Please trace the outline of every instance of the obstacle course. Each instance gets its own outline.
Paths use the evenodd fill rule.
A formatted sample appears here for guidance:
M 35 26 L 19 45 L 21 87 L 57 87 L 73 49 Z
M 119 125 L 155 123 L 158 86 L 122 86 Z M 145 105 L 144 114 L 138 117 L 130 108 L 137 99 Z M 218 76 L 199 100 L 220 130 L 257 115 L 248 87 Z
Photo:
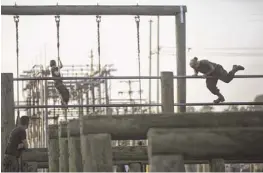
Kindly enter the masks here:
M 209 113 L 174 113 L 173 94 L 167 94 L 173 92 L 173 76 L 171 72 L 162 72 L 162 76 L 166 76 L 166 80 L 162 80 L 162 114 L 147 114 L 95 116 L 82 116 L 78 119 L 74 119 L 67 122 L 61 122 L 60 125 L 49 125 L 49 142 L 48 149 L 32 149 L 24 153 L 24 160 L 29 162 L 33 160 L 39 168 L 48 166 L 49 171 L 73 171 L 71 172 L 88 171 L 98 172 L 107 171 L 112 171 L 113 164 L 124 163 L 131 163 L 131 169 L 139 171 L 140 167 L 137 162 L 149 163 L 150 167 L 150 171 L 185 171 L 184 163 L 211 163 L 211 171 L 224 171 L 222 166 L 225 162 L 232 163 L 240 162 L 253 163 L 263 162 L 263 112 L 231 112 Z M 7 106 L 8 101 L 13 101 L 12 81 L 12 74 L 2 74 L 2 87 L 5 92 L 2 96 L 2 114 L 5 117 L 13 115 L 14 107 L 13 103 Z M 148 139 L 148 146 L 120 147 L 112 147 L 111 140 L 138 140 L 140 139 Z M 9 90 L 5 90 L 8 86 Z
M 2 6 L 2 15 L 173 15 L 176 19 L 176 37 L 177 77 L 171 72 L 162 72 L 161 77 L 103 77 L 103 79 L 161 79 L 162 99 L 161 105 L 153 104 L 141 104 L 132 106 L 162 106 L 162 114 L 148 114 L 93 116 L 87 116 L 79 115 L 79 119 L 62 122 L 58 125 L 53 124 L 46 126 L 48 144 L 47 148 L 33 148 L 23 153 L 23 160 L 33 166 L 35 172 L 37 168 L 48 168 L 50 172 L 105 172 L 112 171 L 114 165 L 126 163 L 130 165 L 130 172 L 142 171 L 138 162 L 150 164 L 150 172 L 182 172 L 186 170 L 184 164 L 210 163 L 211 171 L 224 171 L 224 163 L 263 163 L 263 111 L 253 112 L 195 113 L 185 113 L 186 106 L 203 105 L 214 105 L 210 103 L 186 103 L 186 78 L 202 78 L 200 77 L 186 76 L 185 39 L 185 15 L 187 8 L 184 6 L 63 6 Z M 2 73 L 1 92 L 2 110 L 2 152 L 5 147 L 8 135 L 15 125 L 14 110 L 24 108 L 33 108 L 33 106 L 14 105 L 13 81 L 30 80 L 52 80 L 56 78 L 13 78 L 13 74 Z M 112 140 L 141 140 L 148 139 L 148 146 L 118 147 L 112 147 Z M 263 102 L 236 102 L 234 103 L 223 103 L 218 105 L 263 105 Z M 96 105 L 71 105 L 67 107 L 102 107 L 111 106 L 115 107 L 121 105 Z M 178 79 L 177 86 L 177 102 L 174 101 L 174 78 Z M 53 108 L 64 107 L 59 105 L 45 105 L 34 106 L 40 108 Z M 235 77 L 239 78 L 259 78 L 263 75 L 246 75 Z M 82 79 L 74 77 L 66 77 L 62 80 Z M 174 105 L 179 107 L 178 113 L 174 113 Z

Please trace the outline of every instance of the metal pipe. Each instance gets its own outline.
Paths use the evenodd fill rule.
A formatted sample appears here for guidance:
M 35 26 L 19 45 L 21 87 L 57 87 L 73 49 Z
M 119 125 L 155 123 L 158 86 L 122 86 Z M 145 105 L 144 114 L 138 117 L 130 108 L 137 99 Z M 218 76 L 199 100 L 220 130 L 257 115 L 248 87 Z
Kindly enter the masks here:
M 150 20 L 149 23 L 149 74 L 150 78 L 152 74 L 152 22 L 154 21 Z M 151 79 L 149 79 L 149 104 L 151 104 L 151 91 L 152 93 L 151 86 Z M 149 107 L 149 113 L 151 113 L 151 107 Z
M 170 15 L 170 16 L 180 12 L 180 8 L 181 6 L 152 6 L 142 5 L 125 6 L 117 5 L 119 6 L 101 5 L 70 5 L 36 6 L 3 6 L 2 4 L 1 9 L 1 14 L 4 15 L 149 15 L 147 16 L 160 15 L 165 16 Z M 186 6 L 182 6 L 185 9 L 182 11 L 186 12 L 187 11 L 187 7 Z
M 68 106 L 60 105 L 43 105 L 35 106 L 19 105 L 14 107 L 15 109 L 19 109 L 36 108 L 74 108 L 93 107 L 138 107 L 157 106 L 161 106 L 161 104 L 107 104 L 109 105 L 103 104 L 96 104 L 92 105 L 66 105 Z M 217 104 L 210 102 L 206 102 L 208 103 L 180 103 L 175 103 L 174 106 L 197 106 L 212 105 L 217 106 L 234 105 L 263 105 L 263 102 L 225 102 Z
M 160 19 L 158 15 L 157 18 L 157 75 L 159 78 L 160 74 L 160 31 L 159 33 L 160 29 L 160 21 L 159 23 Z M 159 103 L 160 97 L 159 99 L 160 95 L 160 83 L 159 85 L 160 81 L 158 79 L 157 82 L 157 98 L 156 102 Z M 157 109 L 157 113 L 159 113 L 159 106 Z
M 17 78 L 13 78 L 14 81 L 34 80 L 61 80 L 59 79 L 66 80 L 79 80 L 88 79 L 92 80 L 109 79 L 160 79 L 160 77 L 156 76 L 140 76 L 142 77 L 136 76 L 109 76 L 93 77 L 83 76 L 81 77 L 31 77 Z M 263 75 L 237 75 L 233 78 L 263 78 Z M 202 76 L 175 76 L 172 78 L 177 79 L 185 78 L 198 79 L 206 79 Z M 208 78 L 215 78 L 213 77 L 205 77 Z

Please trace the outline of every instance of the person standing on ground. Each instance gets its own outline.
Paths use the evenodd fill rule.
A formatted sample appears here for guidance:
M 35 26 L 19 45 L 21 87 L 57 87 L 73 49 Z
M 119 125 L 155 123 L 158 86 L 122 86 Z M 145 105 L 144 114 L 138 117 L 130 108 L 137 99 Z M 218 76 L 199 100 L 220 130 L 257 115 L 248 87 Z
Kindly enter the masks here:
M 22 150 L 27 149 L 28 147 L 26 132 L 27 127 L 28 129 L 29 121 L 29 117 L 27 116 L 22 116 L 20 119 L 19 125 L 12 130 L 10 134 L 5 152 L 5 155 L 4 155 L 2 172 L 18 172 L 19 170 L 19 164 L 18 160 L 21 156 Z

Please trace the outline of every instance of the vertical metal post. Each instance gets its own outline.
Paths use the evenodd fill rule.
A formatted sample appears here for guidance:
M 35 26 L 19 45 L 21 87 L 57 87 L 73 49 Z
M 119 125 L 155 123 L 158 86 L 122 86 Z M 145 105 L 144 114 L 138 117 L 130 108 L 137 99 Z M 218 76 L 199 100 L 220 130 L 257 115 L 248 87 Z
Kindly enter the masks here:
M 98 67 L 99 75 L 101 75 L 101 53 L 100 49 L 101 51 L 100 46 L 100 28 L 101 16 L 97 15 L 96 17 L 97 27 L 97 37 L 98 41 L 97 39 L 98 43 Z M 100 105 L 101 103 L 101 82 L 99 79 L 98 92 L 98 98 L 99 96 L 98 101 Z
M 95 104 L 95 95 L 94 84 L 92 82 L 93 82 L 95 81 L 91 81 L 91 84 L 90 83 L 91 88 L 92 100 L 92 104 Z M 91 69 L 90 76 L 92 77 L 94 73 L 93 64 L 94 64 L 93 61 L 93 52 L 91 49 L 91 57 L 90 55 L 91 61 L 91 67 L 90 71 Z M 95 113 L 95 107 L 91 108 L 93 109 L 93 113 Z
M 45 144 L 48 149 L 49 137 L 49 130 L 48 115 L 48 110 L 49 109 L 45 108 L 45 123 L 46 135 L 45 133 L 46 139 Z M 44 85 L 45 91 L 45 105 L 48 105 L 48 89 L 47 80 L 45 80 L 45 87 Z
M 106 105 L 109 105 L 109 101 L 108 88 L 108 79 L 105 79 L 105 83 L 104 81 L 105 85 L 105 95 Z M 106 108 L 106 115 L 109 115 L 110 111 L 108 110 L 111 108 L 107 107 Z M 107 77 L 108 72 L 106 70 L 105 77 Z
M 165 113 L 174 113 L 174 87 L 173 76 L 173 72 L 161 72 L 161 89 L 162 95 L 161 93 L 162 99 L 162 112 Z
M 86 92 L 86 105 L 89 105 L 89 89 L 91 88 L 88 88 Z M 89 107 L 87 107 L 86 110 L 87 115 L 89 115 Z
M 1 138 L 2 142 L 1 147 L 2 152 L 1 153 L 1 160 L 3 160 L 4 156 L 4 151 L 5 151 L 10 133 L 13 129 L 15 126 L 14 104 L 14 100 L 13 81 L 13 74 L 11 73 L 1 73 Z
M 16 28 L 16 62 L 17 60 L 16 67 L 17 73 L 16 75 L 18 79 L 19 76 L 19 31 L 18 33 L 19 29 L 18 31 L 19 16 L 17 14 L 15 17 L 14 15 L 14 20 Z M 17 105 L 19 105 L 19 100 L 20 102 L 19 95 L 19 82 L 17 82 Z M 17 124 L 20 117 L 20 111 L 21 110 L 17 109 L 17 118 L 16 123 L 17 121 L 16 125 Z
M 160 42 L 159 35 L 160 37 L 159 31 L 160 29 L 159 16 L 157 16 L 157 75 L 159 78 L 160 74 L 160 58 L 159 60 L 160 56 L 159 58 L 160 54 Z M 159 99 L 160 95 L 160 80 L 157 80 L 157 104 L 159 103 L 160 97 Z M 159 113 L 159 107 L 157 107 L 157 113 Z
M 83 90 L 81 85 L 80 87 L 82 88 L 79 88 L 78 96 L 79 95 L 78 97 L 79 99 L 79 104 L 82 105 L 83 105 Z M 83 107 L 80 107 L 79 110 L 79 118 L 82 119 L 83 115 Z
M 150 20 L 149 23 L 149 76 L 153 75 L 152 74 L 152 20 Z M 149 104 L 151 104 L 151 91 L 152 93 L 151 88 L 151 79 L 149 79 Z M 149 106 L 149 113 L 151 113 L 151 106 Z
M 186 24 L 185 13 L 183 10 L 183 8 L 180 9 L 182 9 L 181 13 L 177 13 L 176 16 L 176 48 L 177 54 L 176 52 L 177 68 L 177 75 L 180 76 L 185 76 L 186 74 Z M 181 103 L 185 104 L 186 102 L 186 79 L 177 79 L 177 103 Z M 185 112 L 186 110 L 186 106 L 179 106 L 178 108 L 178 112 Z

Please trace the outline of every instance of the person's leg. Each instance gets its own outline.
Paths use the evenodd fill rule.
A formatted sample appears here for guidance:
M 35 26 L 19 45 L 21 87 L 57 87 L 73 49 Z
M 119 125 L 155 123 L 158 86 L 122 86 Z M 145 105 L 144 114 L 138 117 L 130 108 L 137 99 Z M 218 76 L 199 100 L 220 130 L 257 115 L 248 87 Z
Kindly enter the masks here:
M 0 172 L 12 172 L 11 168 L 12 162 L 10 158 L 6 155 L 5 154 L 3 161 L 3 166 L 1 170 L 3 170 Z
M 226 82 L 224 83 L 228 83 L 232 81 L 236 73 L 237 72 L 241 70 L 244 70 L 244 67 L 239 65 L 233 65 L 233 66 L 232 70 L 228 72 L 220 65 L 219 65 L 216 70 L 217 75 L 221 81 Z
M 225 101 L 224 96 L 222 95 L 217 87 L 217 85 L 218 79 L 216 78 L 207 78 L 206 81 L 206 85 L 207 87 L 210 91 L 212 93 L 215 95 L 219 96 L 218 97 L 215 101 L 214 99 L 214 103 L 217 103 Z
M 17 158 L 15 156 L 11 156 L 7 155 L 5 157 L 4 155 L 3 166 L 3 172 L 19 172 L 19 166 Z
M 61 84 L 57 86 L 57 88 L 61 96 L 61 97 L 63 104 L 66 104 L 67 105 L 69 101 L 69 91 L 64 84 Z
M 65 86 L 64 100 L 65 104 L 68 105 L 69 100 L 70 96 L 69 91 Z

